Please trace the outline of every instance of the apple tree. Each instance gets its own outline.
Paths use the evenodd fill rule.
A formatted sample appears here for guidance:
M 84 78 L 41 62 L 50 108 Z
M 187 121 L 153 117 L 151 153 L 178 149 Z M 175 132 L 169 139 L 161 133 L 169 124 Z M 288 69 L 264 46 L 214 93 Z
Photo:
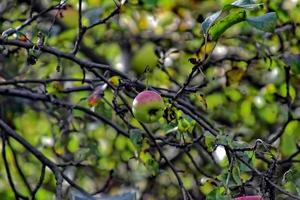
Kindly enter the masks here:
M 0 0 L 0 7 L 0 161 L 0 199 L 60 199 L 109 200 L 150 199 L 267 200 L 300 199 L 300 14 L 300 1 L 293 0 L 125 0 Z

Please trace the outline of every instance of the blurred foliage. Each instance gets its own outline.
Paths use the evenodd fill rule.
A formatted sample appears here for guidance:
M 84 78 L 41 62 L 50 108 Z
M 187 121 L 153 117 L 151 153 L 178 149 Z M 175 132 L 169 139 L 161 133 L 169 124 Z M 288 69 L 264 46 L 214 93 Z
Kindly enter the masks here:
M 231 160 L 216 150 L 219 145 L 227 145 L 233 148 L 252 147 L 257 144 L 257 139 L 270 140 L 283 127 L 282 135 L 270 149 L 260 145 L 254 151 L 241 152 L 240 156 L 246 159 L 251 166 L 265 172 L 270 167 L 262 160 L 286 159 L 300 150 L 300 98 L 299 94 L 300 84 L 299 50 L 300 34 L 300 0 L 260 0 L 255 9 L 242 7 L 229 8 L 230 0 L 129 0 L 121 9 L 120 14 L 86 32 L 82 41 L 83 45 L 76 56 L 81 59 L 106 64 L 126 74 L 134 80 L 142 81 L 146 86 L 155 87 L 177 91 L 184 82 L 194 66 L 188 59 L 203 59 L 209 54 L 212 61 L 192 82 L 189 86 L 205 85 L 196 91 L 184 97 L 183 100 L 192 104 L 195 112 L 199 113 L 220 129 L 221 134 L 216 138 L 207 132 L 189 116 L 178 110 L 170 108 L 166 116 L 157 123 L 147 126 L 158 137 L 168 137 L 182 144 L 192 144 L 198 135 L 200 145 L 186 148 L 198 166 L 205 174 L 195 168 L 189 156 L 178 152 L 183 149 L 164 145 L 164 152 L 180 172 L 185 188 L 191 192 L 195 199 L 226 200 L 242 193 L 238 188 L 242 185 L 251 182 L 252 173 L 249 167 L 237 160 Z M 30 83 L 26 85 L 27 89 L 46 93 L 73 104 L 83 106 L 113 122 L 129 133 L 129 137 L 119 134 L 111 127 L 80 111 L 61 108 L 40 102 L 33 102 L 19 98 L 0 96 L 1 117 L 35 147 L 51 160 L 61 164 L 68 175 L 87 191 L 95 191 L 102 187 L 112 169 L 114 173 L 108 191 L 113 194 L 130 187 L 138 190 L 144 199 L 182 199 L 176 178 L 142 131 L 139 123 L 127 111 L 121 118 L 112 107 L 113 101 L 122 107 L 120 98 L 114 99 L 115 92 L 107 86 L 92 104 L 87 100 L 93 93 L 93 88 L 104 83 L 96 79 L 93 83 L 77 81 L 54 81 L 43 84 Z M 44 53 L 28 51 L 15 47 L 10 49 L 1 49 L 0 60 L 0 83 L 6 80 L 15 80 L 61 78 L 83 78 L 82 68 L 69 60 Z M 63 52 L 71 52 L 78 33 L 78 0 L 67 0 L 65 9 L 51 11 L 23 29 L 22 33 L 12 35 L 8 38 L 22 41 L 24 35 L 35 43 L 38 39 L 38 31 L 45 35 L 46 44 L 56 48 Z M 0 5 L 0 32 L 20 26 L 29 16 L 32 8 L 34 14 L 61 1 L 47 0 L 39 1 L 35 7 L 30 7 L 30 1 L 14 0 L 1 0 Z M 17 153 L 23 172 L 32 186 L 36 184 L 42 167 L 40 162 L 18 143 L 10 138 L 11 148 L 7 148 L 7 157 L 18 191 L 25 195 L 30 195 L 17 171 L 12 149 Z M 277 167 L 278 185 L 296 195 L 300 195 L 300 153 L 292 158 L 295 162 Z M 88 26 L 110 14 L 116 6 L 114 0 L 83 0 L 83 25 Z M 36 199 L 53 199 L 56 185 L 54 175 L 47 169 L 41 189 L 37 192 Z M 8 183 L 4 166 L 1 160 L 0 167 L 0 198 L 9 200 L 15 198 Z M 252 193 L 263 193 L 258 182 L 254 182 L 249 188 Z M 110 83 L 117 87 L 123 83 L 120 77 L 112 76 Z M 136 88 L 131 89 L 125 98 L 130 104 Z M 36 56 L 36 64 L 27 65 L 28 56 Z M 288 86 L 286 80 L 287 67 L 291 67 Z M 212 23 L 202 25 L 203 20 L 209 16 Z M 87 89 L 73 92 L 67 89 L 86 87 Z M 95 79 L 92 73 L 86 72 L 86 79 Z M 15 87 L 24 88 L 25 84 L 19 84 Z M 278 199 L 286 199 L 278 194 Z

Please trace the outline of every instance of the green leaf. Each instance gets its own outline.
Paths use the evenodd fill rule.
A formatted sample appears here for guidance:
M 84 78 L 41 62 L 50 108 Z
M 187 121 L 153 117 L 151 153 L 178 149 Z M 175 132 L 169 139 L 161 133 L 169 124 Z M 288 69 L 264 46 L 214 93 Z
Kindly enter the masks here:
M 95 111 L 97 112 L 104 116 L 106 118 L 111 120 L 113 115 L 112 109 L 109 105 L 104 102 L 101 102 L 96 106 Z
M 287 90 L 285 82 L 284 84 L 282 84 L 279 88 L 278 94 L 282 96 L 282 97 L 286 97 L 287 95 Z M 294 87 L 290 85 L 289 88 L 289 94 L 293 103 L 294 99 L 295 101 L 296 95 L 296 91 Z
M 245 10 L 241 10 L 243 11 L 233 12 L 229 14 L 221 20 L 219 21 L 211 27 L 209 31 L 210 39 L 214 41 L 217 41 L 224 32 L 232 26 L 238 23 L 245 21 L 247 17 L 246 15 L 246 11 Z
M 142 143 L 143 138 L 142 133 L 139 129 L 134 129 L 130 130 L 130 139 L 132 143 L 136 146 L 140 146 Z
M 247 99 L 243 101 L 240 106 L 240 114 L 241 118 L 245 124 L 249 125 L 250 126 L 254 125 L 256 121 L 256 119 L 253 114 L 252 105 L 252 101 L 249 99 Z
M 149 159 L 148 159 L 145 164 L 146 164 L 146 166 L 150 171 L 152 174 L 152 175 L 156 175 L 158 173 L 159 169 L 159 165 L 157 161 L 153 158 Z
M 159 164 L 155 159 L 149 152 L 143 152 L 145 151 L 141 152 L 139 157 L 142 162 L 144 165 L 149 171 L 153 176 L 157 174 L 159 170 Z
M 231 200 L 231 198 L 225 195 L 225 191 L 224 187 L 221 187 L 217 188 L 212 191 L 206 196 L 206 200 Z
M 258 115 L 259 113 L 259 115 L 262 119 L 263 120 L 268 123 L 271 124 L 275 123 L 277 120 L 278 115 L 279 113 L 279 109 L 277 104 L 275 103 L 271 103 L 267 105 L 260 109 Z
M 284 184 L 288 182 L 289 181 L 293 182 L 295 179 L 300 178 L 300 172 L 296 171 L 298 170 L 293 167 L 292 167 L 287 171 L 285 172 L 282 178 L 281 183 L 282 184 Z
M 277 16 L 275 12 L 271 12 L 264 15 L 256 17 L 253 17 L 247 18 L 247 22 L 252 26 L 256 28 L 265 32 L 273 32 L 275 29 L 277 20 Z
M 292 121 L 286 126 L 286 127 L 280 141 L 280 146 L 282 154 L 285 157 L 290 155 L 296 152 L 297 151 L 297 147 L 296 142 L 299 141 L 300 137 L 299 133 L 300 131 L 300 123 L 296 120 Z
M 80 148 L 78 152 L 76 152 L 75 156 L 75 160 L 82 160 L 86 159 L 89 155 L 90 153 L 90 149 L 88 148 Z
M 296 182 L 296 185 L 294 181 L 289 181 L 287 182 L 283 185 L 283 187 L 284 189 L 292 193 L 299 195 L 300 193 L 299 187 L 296 186 L 298 186 Z
M 299 74 L 300 72 L 300 54 L 296 54 L 288 53 L 283 56 L 283 60 L 286 65 L 290 66 L 292 71 L 297 74 Z
M 208 35 L 207 34 L 210 28 L 216 21 L 219 18 L 223 11 L 228 11 L 232 9 L 233 8 L 240 8 L 249 10 L 251 9 L 255 9 L 260 7 L 264 4 L 260 3 L 257 3 L 253 0 L 237 0 L 230 4 L 225 5 L 222 9 L 208 16 L 201 24 L 204 35 Z
M 189 132 L 189 133 L 192 132 L 193 129 L 195 124 L 196 124 L 195 119 L 194 121 L 191 117 L 187 116 L 183 115 L 185 116 L 179 118 L 178 121 L 178 131 L 182 133 Z
M 253 166 L 255 162 L 256 156 L 255 158 L 255 154 L 254 152 L 246 151 L 244 152 L 239 152 L 239 154 L 238 155 L 246 162 L 251 166 Z M 252 171 L 247 165 L 242 162 L 239 162 L 239 170 L 242 172 L 250 172 Z
M 207 35 L 209 28 L 211 27 L 221 14 L 222 12 L 222 10 L 218 11 L 209 16 L 203 21 L 201 25 L 203 33 L 205 34 L 203 35 Z
M 232 136 L 229 135 L 219 134 L 217 137 L 216 143 L 220 145 L 233 147 L 233 140 Z
M 214 136 L 207 132 L 205 134 L 205 143 L 208 149 L 208 151 L 212 152 L 214 149 L 216 144 L 215 141 L 216 140 Z
M 74 153 L 77 151 L 78 151 L 80 145 L 80 141 L 78 137 L 78 136 L 73 134 L 72 136 L 71 134 L 70 140 L 68 142 L 68 150 Z
M 233 179 L 237 185 L 242 185 L 241 176 L 239 166 L 240 165 L 236 164 L 233 166 L 232 173 L 232 175 Z
M 144 2 L 145 7 L 150 8 L 155 7 L 157 5 L 158 1 L 159 0 L 142 0 L 143 4 Z

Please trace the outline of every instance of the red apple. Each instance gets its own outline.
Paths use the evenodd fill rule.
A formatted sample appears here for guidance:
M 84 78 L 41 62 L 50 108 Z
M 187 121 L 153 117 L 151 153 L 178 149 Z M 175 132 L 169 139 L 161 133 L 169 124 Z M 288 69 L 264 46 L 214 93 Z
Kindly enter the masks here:
M 235 198 L 235 200 L 263 200 L 263 198 L 261 196 L 257 195 L 255 196 L 244 196 Z
M 152 123 L 158 121 L 160 117 L 162 117 L 163 114 L 164 104 L 162 97 L 156 92 L 147 90 L 138 94 L 135 98 L 133 102 L 133 106 L 132 107 L 135 118 L 141 122 L 150 123 Z

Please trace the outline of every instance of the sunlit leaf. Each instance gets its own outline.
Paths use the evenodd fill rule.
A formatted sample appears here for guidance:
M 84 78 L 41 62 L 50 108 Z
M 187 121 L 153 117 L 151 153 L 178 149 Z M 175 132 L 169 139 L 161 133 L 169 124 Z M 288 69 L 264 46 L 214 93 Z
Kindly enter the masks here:
M 191 118 L 187 116 L 183 117 L 182 116 L 179 120 L 178 118 L 178 131 L 182 133 L 188 132 L 192 132 L 193 128 L 196 123 L 195 120 L 194 120 Z
M 148 152 L 143 151 L 141 152 L 139 157 L 142 162 L 152 175 L 156 175 L 157 174 L 159 169 L 159 165 L 157 161 L 154 158 L 154 157 Z
M 216 145 L 216 138 L 212 135 L 209 133 L 205 133 L 205 145 L 207 146 L 208 150 L 212 152 L 214 149 Z
M 287 89 L 286 84 L 282 84 L 279 89 L 278 93 L 283 97 L 287 97 Z M 292 103 L 295 99 L 296 97 L 296 91 L 294 87 L 290 85 L 289 88 L 289 95 L 291 98 Z
M 300 135 L 298 134 L 300 131 L 300 123 L 297 121 L 291 121 L 286 127 L 284 131 L 283 135 L 280 141 L 280 146 L 282 154 L 285 156 L 291 155 L 293 153 L 297 151 L 297 148 L 296 143 L 299 142 L 300 138 Z
M 218 40 L 223 33 L 232 26 L 238 23 L 242 22 L 246 20 L 246 13 L 243 9 L 242 11 L 234 12 L 231 13 L 226 16 L 219 21 L 214 24 L 209 30 L 209 33 L 210 39 L 214 41 Z
M 113 86 L 117 87 L 120 83 L 121 80 L 119 76 L 112 76 L 109 80 L 109 84 L 110 82 Z
M 220 15 L 221 15 L 222 11 L 220 11 L 222 10 L 218 11 L 214 13 L 209 16 L 202 22 L 201 27 L 202 25 L 202 30 L 205 35 L 207 35 L 209 28 L 213 25 Z
M 74 153 L 74 152 L 78 151 L 80 142 L 78 136 L 74 135 L 73 134 L 68 142 L 68 150 L 69 150 Z
M 229 196 L 225 195 L 225 189 L 222 187 L 218 187 L 220 188 L 217 188 L 212 191 L 206 196 L 206 200 L 231 200 L 231 198 Z
M 240 114 L 242 118 L 243 121 L 248 125 L 254 125 L 256 120 L 253 114 L 252 109 L 252 101 L 250 100 L 245 100 L 241 103 L 240 108 Z

